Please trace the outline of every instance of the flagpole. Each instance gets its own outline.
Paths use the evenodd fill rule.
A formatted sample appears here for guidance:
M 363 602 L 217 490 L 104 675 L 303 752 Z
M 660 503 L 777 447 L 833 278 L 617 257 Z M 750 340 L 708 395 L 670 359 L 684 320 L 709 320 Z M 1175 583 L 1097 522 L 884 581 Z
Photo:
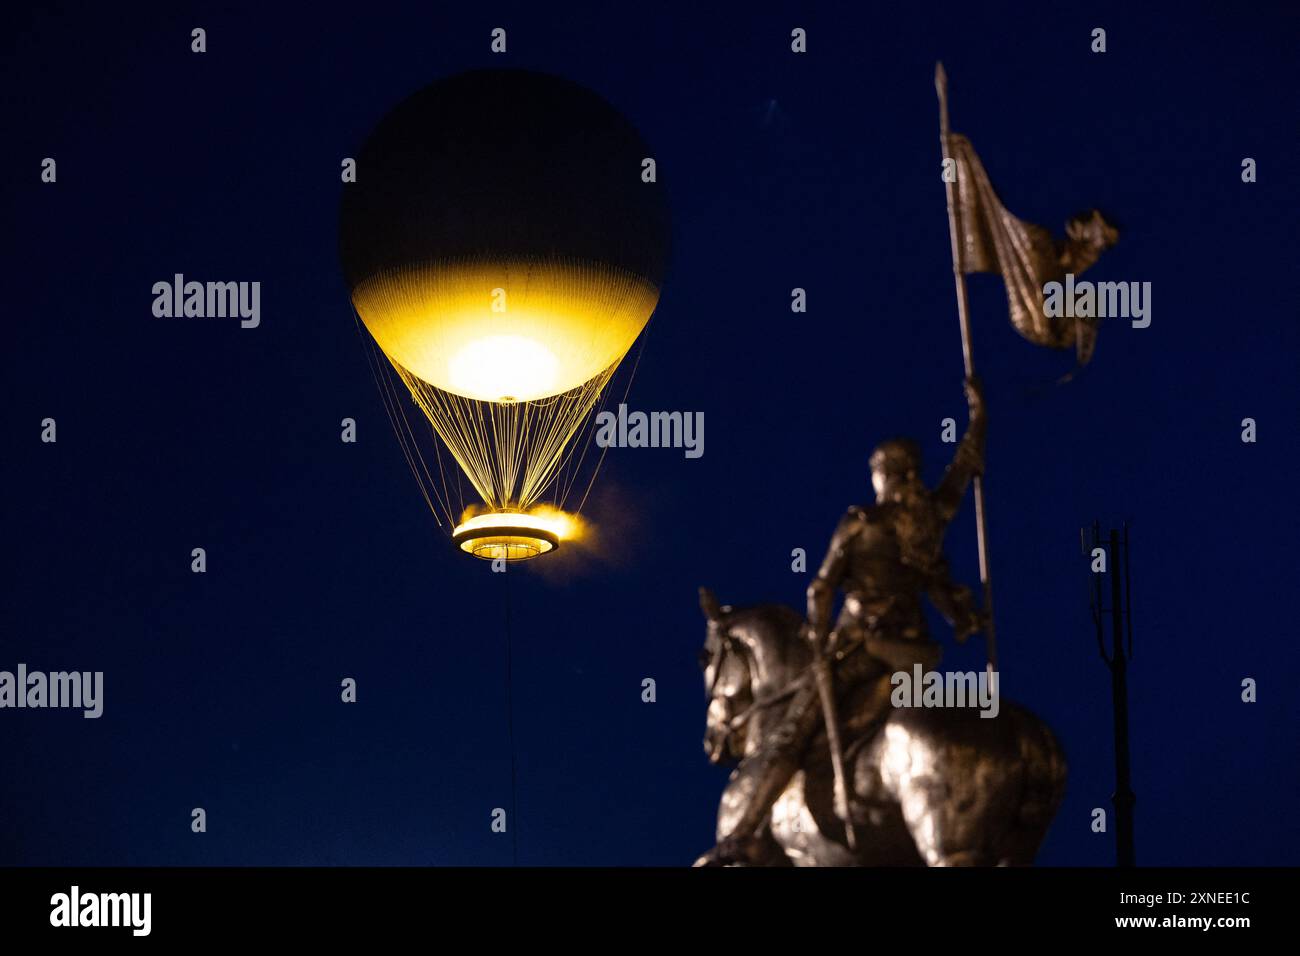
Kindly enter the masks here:
M 960 210 L 956 201 L 956 183 L 945 178 L 945 185 L 953 267 L 965 372 L 968 378 L 974 376 L 974 364 L 969 319 L 969 304 L 962 257 Z M 976 512 L 978 556 L 987 622 L 986 631 L 987 670 L 991 673 L 997 672 L 997 653 L 993 615 L 992 590 L 987 549 L 986 511 L 982 475 L 976 474 L 973 480 L 973 492 Z M 947 77 L 941 62 L 936 62 L 935 83 L 940 107 L 941 147 L 944 161 L 951 159 L 947 95 Z

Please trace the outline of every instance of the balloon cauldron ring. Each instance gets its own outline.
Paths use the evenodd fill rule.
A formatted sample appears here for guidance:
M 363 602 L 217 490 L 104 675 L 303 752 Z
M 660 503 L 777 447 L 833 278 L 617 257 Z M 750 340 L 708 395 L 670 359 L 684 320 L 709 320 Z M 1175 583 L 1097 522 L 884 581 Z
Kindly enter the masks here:
M 510 562 L 527 560 L 558 549 L 560 540 L 558 533 L 541 517 L 522 512 L 493 512 L 475 516 L 456 527 L 453 532 L 452 541 L 462 550 L 484 560 L 503 559 Z

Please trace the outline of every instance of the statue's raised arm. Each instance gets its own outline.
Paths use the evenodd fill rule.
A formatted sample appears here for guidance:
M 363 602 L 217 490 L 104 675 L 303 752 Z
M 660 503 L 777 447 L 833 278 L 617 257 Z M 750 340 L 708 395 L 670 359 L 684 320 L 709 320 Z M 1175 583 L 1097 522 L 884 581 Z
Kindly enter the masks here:
M 983 472 L 987 417 L 982 390 L 978 379 L 968 377 L 964 383 L 969 412 L 969 425 L 943 478 L 933 493 L 933 500 L 939 517 L 945 525 L 952 519 L 959 507 L 966 489 L 974 476 Z

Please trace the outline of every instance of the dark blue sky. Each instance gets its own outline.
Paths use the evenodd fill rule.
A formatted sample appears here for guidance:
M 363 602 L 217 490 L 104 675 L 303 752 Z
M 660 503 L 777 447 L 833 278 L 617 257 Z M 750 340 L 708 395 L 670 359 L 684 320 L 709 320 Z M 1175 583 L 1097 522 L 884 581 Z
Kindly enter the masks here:
M 815 564 L 844 506 L 870 497 L 866 458 L 875 441 L 902 432 L 922 440 L 932 481 L 945 463 L 939 420 L 965 415 L 931 72 L 941 57 L 949 72 L 953 128 L 970 136 L 1009 209 L 1058 233 L 1069 213 L 1097 204 L 1119 219 L 1125 234 L 1089 278 L 1152 282 L 1152 326 L 1105 325 L 1091 368 L 1068 387 L 1050 387 L 1072 358 L 1032 347 L 1010 329 L 1000 280 L 971 280 L 976 352 L 991 411 L 987 485 L 1004 693 L 1037 710 L 1061 735 L 1072 767 L 1067 797 L 1039 858 L 1045 864 L 1109 865 L 1114 837 L 1089 831 L 1090 808 L 1110 805 L 1110 687 L 1087 621 L 1078 527 L 1132 518 L 1136 658 L 1131 679 L 1138 861 L 1152 865 L 1296 863 L 1296 545 L 1295 113 L 1297 13 L 1191 4 L 1150 12 L 1126 3 L 1061 8 L 781 7 L 716 14 L 703 5 L 576 9 L 359 5 L 288 12 L 272 4 L 5 14 L 2 62 L 5 310 L 0 668 L 104 670 L 106 714 L 96 722 L 65 711 L 0 711 L 0 864 L 509 864 L 511 839 L 489 832 L 491 808 L 510 805 L 502 576 L 456 552 L 428 513 L 391 434 L 354 325 L 336 255 L 340 162 L 394 103 L 432 80 L 469 67 L 518 66 L 555 72 L 590 86 L 625 112 L 652 145 L 673 206 L 673 260 L 629 401 L 636 408 L 705 412 L 707 451 L 611 450 L 589 514 L 617 543 L 603 559 L 512 568 L 518 860 L 525 864 L 685 864 L 709 846 L 723 776 L 700 751 L 705 704 L 695 654 L 704 634 L 694 588 L 708 583 L 725 602 L 801 601 L 807 577 L 790 572 L 790 549 L 807 547 Z M 150 287 L 174 274 L 262 282 L 262 326 L 153 318 Z M 975 582 L 974 517 L 968 500 L 948 538 L 955 573 Z M 979 667 L 981 644 L 948 651 L 946 667 Z M 487 50 L 494 26 L 510 31 L 506 57 Z M 808 55 L 788 51 L 791 27 L 808 29 Z M 343 416 L 359 420 L 359 444 L 338 441 Z M 339 681 L 357 678 L 360 703 L 339 703 Z M 189 53 L 191 27 L 207 28 L 209 53 Z M 793 286 L 809 290 L 806 317 L 788 310 Z M 1259 680 L 1259 703 L 1240 703 L 1241 678 Z M 1108 53 L 1088 52 L 1092 27 L 1108 29 Z M 38 181 L 44 156 L 58 159 L 58 185 Z M 190 574 L 190 550 L 207 548 L 209 573 Z M 44 417 L 58 419 L 58 444 L 38 441 Z M 189 832 L 194 806 L 208 810 L 208 833 Z M 1258 443 L 1239 441 L 1245 416 L 1258 419 Z M 657 679 L 658 703 L 640 702 L 642 678 Z M 1240 182 L 1245 156 L 1258 160 L 1258 183 Z

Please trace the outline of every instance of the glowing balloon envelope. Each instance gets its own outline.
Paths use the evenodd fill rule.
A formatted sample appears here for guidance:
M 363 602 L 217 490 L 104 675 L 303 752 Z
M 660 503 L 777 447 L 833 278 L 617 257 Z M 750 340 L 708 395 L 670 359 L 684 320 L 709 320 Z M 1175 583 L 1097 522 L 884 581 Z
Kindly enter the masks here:
M 660 185 L 642 172 L 651 152 L 628 122 L 599 96 L 571 82 L 537 72 L 495 70 L 466 73 L 437 82 L 404 101 L 382 120 L 358 152 L 356 182 L 343 186 L 339 251 L 354 307 L 370 334 L 488 508 L 467 510 L 453 537 L 462 548 L 481 557 L 521 559 L 558 548 L 561 535 L 539 507 L 549 494 L 558 508 L 574 483 L 574 441 L 657 304 L 668 248 L 668 216 Z

